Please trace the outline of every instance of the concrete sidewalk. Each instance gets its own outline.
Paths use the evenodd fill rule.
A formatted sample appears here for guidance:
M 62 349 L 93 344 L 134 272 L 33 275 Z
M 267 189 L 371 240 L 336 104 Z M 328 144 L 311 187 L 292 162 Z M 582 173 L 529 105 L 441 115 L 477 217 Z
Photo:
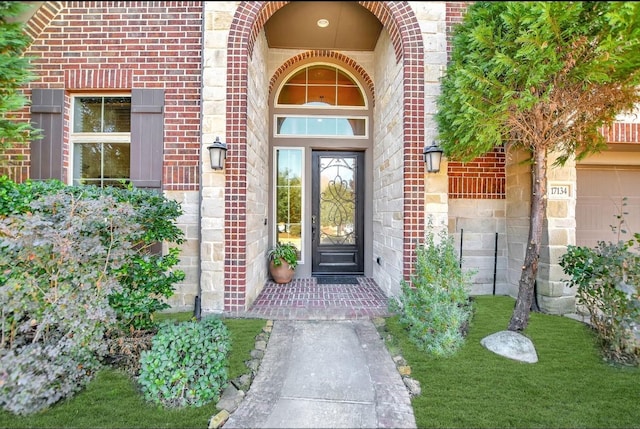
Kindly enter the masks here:
M 223 426 L 229 428 L 416 428 L 409 394 L 395 365 L 372 321 L 368 319 L 359 320 L 316 321 L 275 320 L 261 365 L 244 400 Z

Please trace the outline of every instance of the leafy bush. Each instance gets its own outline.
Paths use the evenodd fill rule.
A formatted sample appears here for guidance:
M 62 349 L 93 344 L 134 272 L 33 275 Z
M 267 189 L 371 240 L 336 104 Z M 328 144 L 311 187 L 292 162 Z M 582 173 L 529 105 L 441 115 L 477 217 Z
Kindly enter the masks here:
M 6 176 L 0 176 L 0 217 L 26 213 L 31 210 L 31 202 L 44 195 L 50 195 L 62 190 L 67 186 L 63 183 L 55 180 L 49 181 L 28 181 L 19 184 L 13 181 Z
M 118 202 L 129 204 L 134 210 L 130 217 L 121 221 L 136 223 L 139 229 L 126 238 L 136 250 L 124 264 L 118 268 L 119 272 L 113 274 L 119 277 L 123 288 L 112 293 L 109 298 L 110 305 L 116 310 L 120 329 L 125 330 L 148 329 L 153 327 L 153 313 L 169 308 L 166 299 L 174 294 L 174 285 L 185 278 L 184 271 L 172 269 L 179 261 L 179 248 L 171 247 L 164 255 L 154 249 L 160 243 L 179 244 L 183 243 L 183 232 L 176 226 L 175 221 L 182 213 L 179 203 L 168 199 L 161 194 L 131 187 L 122 188 L 112 187 L 101 188 L 93 186 L 68 186 L 57 180 L 39 181 L 29 181 L 18 184 L 3 176 L 0 180 L 0 217 L 26 213 L 33 210 L 31 203 L 44 196 L 63 192 L 79 199 L 96 200 L 103 198 L 111 198 Z
M 569 285 L 577 287 L 577 303 L 585 306 L 590 315 L 590 322 L 597 334 L 605 357 L 614 362 L 636 365 L 640 364 L 640 340 L 636 331 L 640 328 L 640 299 L 637 286 L 640 285 L 640 254 L 633 251 L 633 245 L 640 251 L 640 234 L 636 233 L 632 240 L 621 240 L 616 243 L 600 241 L 594 248 L 568 245 L 567 252 L 561 257 L 560 264 L 565 274 L 570 275 Z
M 159 323 L 158 333 L 153 337 L 151 350 L 141 352 L 139 383 L 146 400 L 168 407 L 201 406 L 211 401 L 218 402 L 222 388 L 226 386 L 228 374 L 228 356 L 230 349 L 230 339 L 228 329 L 220 319 L 212 317 L 200 320 L 177 323 L 168 321 Z
M 137 329 L 154 327 L 153 313 L 169 307 L 165 300 L 173 294 L 173 284 L 185 277 L 183 271 L 170 269 L 178 262 L 178 249 L 172 247 L 165 256 L 154 251 L 159 242 L 182 243 L 182 232 L 173 222 L 181 213 L 179 204 L 153 192 L 130 188 L 101 188 L 90 186 L 68 186 L 57 180 L 16 183 L 3 176 L 0 180 L 0 302 L 2 318 L 0 344 L 0 406 L 19 415 L 36 412 L 79 390 L 92 376 L 114 347 L 111 341 Z M 136 351 L 123 342 L 119 351 Z
M 472 307 L 469 299 L 470 273 L 464 273 L 460 267 L 452 239 L 443 230 L 439 234 L 437 242 L 430 222 L 425 242 L 416 249 L 416 260 L 410 284 L 403 279 L 401 293 L 396 300 L 391 300 L 391 310 L 399 313 L 399 321 L 408 331 L 410 340 L 421 350 L 436 356 L 449 356 L 454 354 L 464 342 L 464 335 L 472 314 Z
M 0 345 L 0 406 L 16 414 L 26 414 L 39 411 L 79 390 L 93 375 L 106 351 L 103 339 L 106 331 L 116 323 L 116 316 L 108 302 L 110 295 L 122 288 L 111 272 L 119 270 L 134 252 L 130 240 L 140 234 L 141 228 L 132 219 L 135 213 L 130 204 L 119 202 L 109 197 L 91 200 L 79 198 L 70 193 L 60 192 L 31 202 L 31 211 L 0 219 L 0 310 L 2 314 Z

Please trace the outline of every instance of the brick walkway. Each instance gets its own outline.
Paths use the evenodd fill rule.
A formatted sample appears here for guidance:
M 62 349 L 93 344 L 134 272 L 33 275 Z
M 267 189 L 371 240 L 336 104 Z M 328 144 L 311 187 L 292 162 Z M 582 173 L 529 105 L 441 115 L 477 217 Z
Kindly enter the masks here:
M 245 316 L 249 317 L 257 317 L 278 320 L 345 320 L 362 319 L 388 315 L 388 300 L 372 278 L 358 277 L 358 284 L 318 284 L 316 278 L 311 278 L 295 279 L 287 284 L 278 284 L 269 280 Z

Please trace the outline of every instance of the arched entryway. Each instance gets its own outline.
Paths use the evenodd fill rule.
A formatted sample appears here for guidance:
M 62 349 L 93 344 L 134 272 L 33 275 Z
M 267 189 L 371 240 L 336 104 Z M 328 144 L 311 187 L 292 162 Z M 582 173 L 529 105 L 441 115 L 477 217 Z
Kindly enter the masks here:
M 246 258 L 250 232 L 246 216 L 248 187 L 247 182 L 247 169 L 250 162 L 249 154 L 253 151 L 249 146 L 247 92 L 250 87 L 250 66 L 256 41 L 267 20 L 279 9 L 286 6 L 288 2 L 241 2 L 237 9 L 232 22 L 227 47 L 227 67 L 226 126 L 229 148 L 225 180 L 224 263 L 224 311 L 244 311 L 247 305 L 247 280 L 251 262 Z M 413 251 L 424 230 L 424 188 L 422 154 L 424 143 L 424 65 L 422 39 L 417 21 L 411 9 L 406 2 L 358 2 L 381 22 L 387 33 L 395 56 L 393 65 L 401 68 L 401 80 L 400 91 L 396 96 L 401 107 L 401 123 L 398 128 L 402 130 L 401 141 L 402 151 L 400 155 L 402 176 L 401 195 L 403 219 L 392 219 L 396 223 L 401 222 L 401 234 L 395 241 L 402 261 L 397 270 L 400 277 L 407 278 L 411 272 Z
M 322 50 L 309 55 L 300 56 L 287 60 L 288 68 L 278 70 L 270 100 L 270 136 L 272 180 L 270 204 L 270 244 L 277 242 L 292 242 L 299 250 L 299 262 L 296 272 L 297 278 L 304 277 L 347 274 L 352 275 L 371 275 L 372 233 L 372 172 L 372 115 L 373 93 L 370 87 L 371 80 L 356 63 L 343 55 L 329 55 Z

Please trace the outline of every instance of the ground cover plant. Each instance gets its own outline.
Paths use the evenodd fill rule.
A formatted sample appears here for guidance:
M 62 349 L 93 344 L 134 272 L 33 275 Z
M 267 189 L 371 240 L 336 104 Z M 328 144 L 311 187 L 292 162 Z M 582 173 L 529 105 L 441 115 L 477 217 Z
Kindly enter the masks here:
M 523 363 L 500 356 L 484 348 L 480 343 L 481 338 L 504 329 L 510 318 L 515 302 L 514 298 L 499 296 L 477 296 L 474 300 L 474 314 L 465 343 L 455 356 L 444 358 L 430 356 L 420 350 L 410 341 L 406 331 L 395 316 L 387 320 L 385 327 L 412 368 L 412 377 L 421 383 L 422 394 L 413 398 L 412 402 L 418 427 L 479 428 L 513 427 L 518 428 L 542 427 L 547 428 L 625 428 L 640 427 L 640 408 L 637 401 L 640 396 L 640 369 L 609 364 L 602 356 L 594 330 L 579 321 L 560 316 L 532 313 L 529 325 L 523 333 L 533 340 L 540 360 L 535 364 Z
M 230 345 L 228 329 L 221 319 L 216 317 L 209 317 L 199 321 L 195 320 L 180 322 L 163 322 L 159 324 L 157 333 L 153 336 L 151 348 L 142 352 L 140 356 L 140 373 L 138 381 L 145 397 L 148 401 L 167 407 L 201 406 L 213 401 L 219 401 L 221 392 L 228 382 L 227 361 Z
M 145 400 L 135 380 L 125 371 L 112 368 L 108 368 L 99 372 L 83 391 L 71 398 L 67 399 L 40 413 L 19 417 L 5 411 L 0 411 L 0 428 L 59 428 L 63 427 L 88 428 L 206 428 L 212 415 L 217 414 L 214 402 L 198 407 L 169 408 L 153 404 Z M 265 325 L 266 321 L 259 319 L 239 319 L 223 318 L 222 320 L 229 330 L 231 349 L 228 356 L 228 375 L 230 380 L 250 372 L 244 362 L 250 359 L 250 352 L 254 346 L 256 337 Z M 187 313 L 161 313 L 157 319 L 166 320 L 188 321 L 192 316 Z

